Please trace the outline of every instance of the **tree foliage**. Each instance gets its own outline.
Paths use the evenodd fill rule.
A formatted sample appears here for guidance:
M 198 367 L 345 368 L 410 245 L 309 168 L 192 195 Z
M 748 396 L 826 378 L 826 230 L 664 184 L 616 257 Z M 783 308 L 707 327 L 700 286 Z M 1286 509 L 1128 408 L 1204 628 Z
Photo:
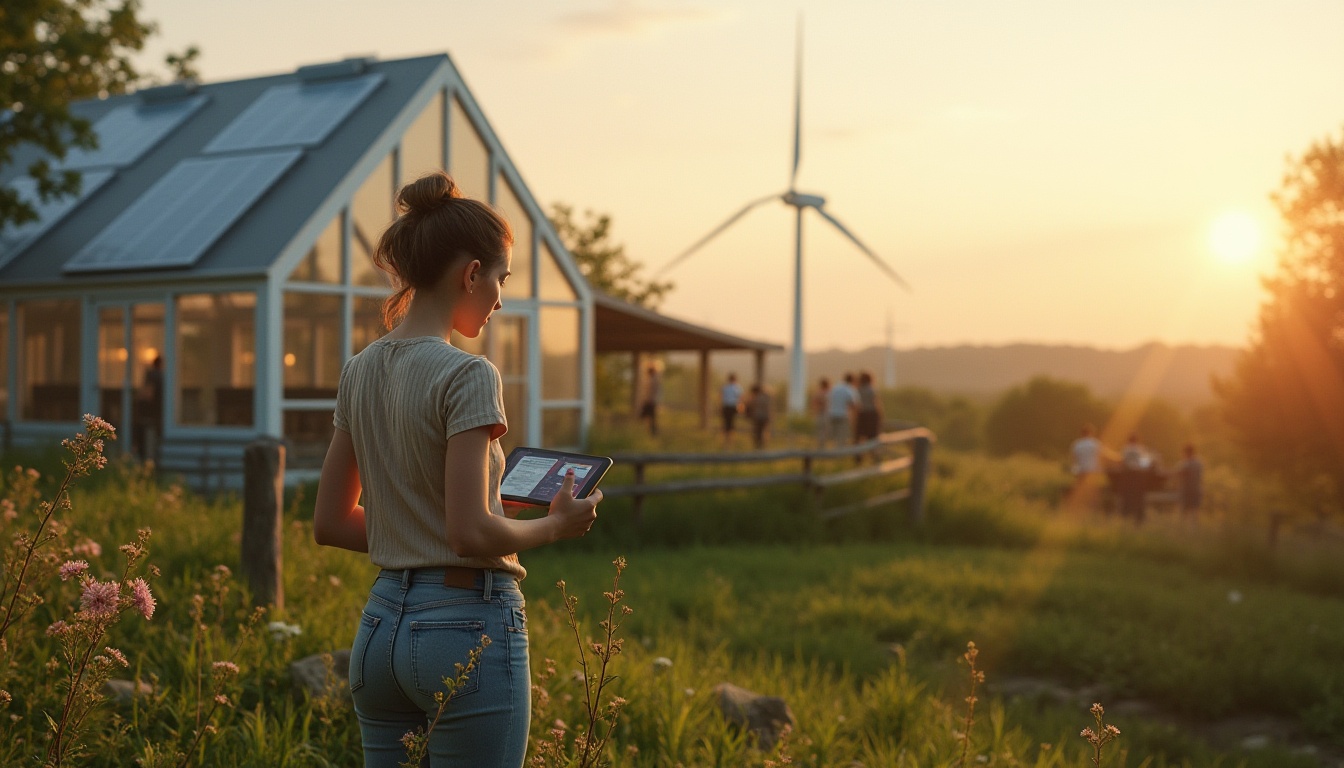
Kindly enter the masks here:
M 97 144 L 89 122 L 70 114 L 70 102 L 124 92 L 141 78 L 130 58 L 156 30 L 153 24 L 140 20 L 138 0 L 4 0 L 0 15 L 0 108 L 6 110 L 0 118 L 0 166 L 11 163 L 15 149 L 24 144 L 38 145 L 48 157 L 63 159 L 70 147 L 94 148 Z M 41 200 L 78 193 L 80 185 L 79 173 L 53 167 L 49 159 L 39 159 L 25 170 L 35 180 Z M 34 220 L 36 211 L 10 188 L 0 187 L 0 226 Z
M 1040 376 L 1006 392 L 992 408 L 985 421 L 986 447 L 994 454 L 1030 453 L 1048 458 L 1063 458 L 1067 453 L 1068 447 L 1077 436 L 1082 425 L 1089 423 L 1100 426 L 1108 417 L 1109 407 L 1094 396 L 1086 385 Z
M 1275 274 L 1263 281 L 1268 295 L 1260 310 L 1257 328 L 1231 376 L 1215 383 L 1226 420 L 1252 465 L 1277 476 L 1293 490 L 1304 491 L 1338 505 L 1344 488 L 1344 137 L 1317 141 L 1299 158 L 1291 159 L 1280 189 L 1273 197 L 1285 225 L 1286 238 Z
M 613 242 L 611 238 L 611 219 L 609 215 L 586 211 L 582 222 L 577 220 L 572 206 L 556 202 L 552 207 L 550 220 L 566 247 L 574 257 L 581 271 L 592 287 L 602 292 L 630 303 L 654 309 L 674 284 L 641 277 L 642 264 L 625 253 L 624 245 Z

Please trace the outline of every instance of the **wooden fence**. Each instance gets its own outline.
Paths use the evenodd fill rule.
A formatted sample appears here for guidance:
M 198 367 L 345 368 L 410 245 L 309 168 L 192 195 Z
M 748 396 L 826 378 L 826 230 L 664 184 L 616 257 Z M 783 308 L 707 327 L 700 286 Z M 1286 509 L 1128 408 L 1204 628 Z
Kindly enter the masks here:
M 871 441 L 838 448 L 716 453 L 649 453 L 613 455 L 614 462 L 634 467 L 634 482 L 629 485 L 603 487 L 605 498 L 633 497 L 635 515 L 640 515 L 645 497 L 665 494 L 745 489 L 783 485 L 801 485 L 809 492 L 821 516 L 828 519 L 900 500 L 907 500 L 910 519 L 917 524 L 923 522 L 925 490 L 929 468 L 929 454 L 935 435 L 925 428 L 912 428 L 883 434 Z M 646 468 L 655 465 L 724 465 L 769 463 L 782 461 L 799 461 L 799 472 L 741 477 L 718 477 L 674 480 L 659 483 L 646 483 Z M 828 508 L 822 506 L 824 491 L 834 486 L 906 471 L 911 471 L 906 487 L 868 498 L 860 502 Z M 879 456 L 884 450 L 905 443 L 911 444 L 910 454 L 843 471 L 821 474 L 816 470 L 819 461 L 868 455 Z

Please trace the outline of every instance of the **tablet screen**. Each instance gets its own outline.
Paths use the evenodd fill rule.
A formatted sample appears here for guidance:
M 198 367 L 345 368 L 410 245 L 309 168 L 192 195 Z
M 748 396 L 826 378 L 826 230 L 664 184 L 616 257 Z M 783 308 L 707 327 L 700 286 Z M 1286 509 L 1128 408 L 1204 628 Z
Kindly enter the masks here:
M 580 498 L 587 497 L 611 463 L 609 458 L 541 449 L 518 447 L 509 455 L 500 488 L 501 496 L 511 500 L 543 504 L 548 504 L 561 487 L 567 471 L 572 468 L 575 474 L 575 495 Z

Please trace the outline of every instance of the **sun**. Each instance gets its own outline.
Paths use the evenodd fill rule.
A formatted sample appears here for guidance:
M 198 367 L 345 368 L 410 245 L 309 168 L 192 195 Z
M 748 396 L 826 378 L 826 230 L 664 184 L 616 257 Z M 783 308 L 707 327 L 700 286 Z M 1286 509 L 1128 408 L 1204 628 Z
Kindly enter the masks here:
M 1250 262 L 1260 250 L 1263 239 L 1261 226 L 1253 216 L 1243 211 L 1227 211 L 1214 218 L 1208 233 L 1208 246 L 1214 257 L 1223 263 L 1231 265 L 1244 265 Z

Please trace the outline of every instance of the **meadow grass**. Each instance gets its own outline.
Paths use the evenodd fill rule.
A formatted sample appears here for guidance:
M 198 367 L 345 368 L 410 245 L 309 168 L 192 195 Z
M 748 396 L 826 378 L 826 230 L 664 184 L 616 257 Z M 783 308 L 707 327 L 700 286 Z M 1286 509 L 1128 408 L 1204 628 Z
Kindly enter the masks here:
M 1344 674 L 1336 661 L 1344 640 L 1344 610 L 1328 544 L 1287 535 L 1271 550 L 1250 511 L 1224 510 L 1218 523 L 1191 530 L 1161 518 L 1140 531 L 1107 519 L 1068 517 L 1052 507 L 1064 481 L 1048 463 L 939 454 L 925 527 L 912 527 L 899 505 L 823 523 L 796 493 L 713 494 L 652 500 L 638 524 L 619 503 L 606 504 L 590 537 L 525 555 L 534 671 L 555 661 L 533 737 L 563 725 L 570 739 L 584 720 L 584 692 L 557 580 L 581 598 L 576 614 L 586 634 L 598 638 L 616 556 L 630 559 L 621 584 L 633 613 L 624 621 L 625 653 L 613 662 L 611 692 L 627 700 L 606 752 L 616 766 L 766 765 L 770 760 L 820 766 L 957 765 L 965 748 L 973 764 L 1049 766 L 1089 765 L 1093 748 L 1077 734 L 1091 722 L 1088 697 L 1100 698 L 1124 736 L 1107 750 L 1104 765 L 1315 765 L 1312 757 L 1277 748 L 1246 752 L 1201 738 L 1205 723 L 1232 716 L 1273 714 L 1326 744 L 1344 730 Z M 346 700 L 295 695 L 286 668 L 296 658 L 348 647 L 374 570 L 363 556 L 312 544 L 309 488 L 288 497 L 284 543 L 286 610 L 267 616 L 303 627 L 298 636 L 247 629 L 250 614 L 243 586 L 216 566 L 237 570 L 241 512 L 236 498 L 202 499 L 125 464 L 92 476 L 74 492 L 70 524 L 105 545 L 90 564 L 102 576 L 120 568 L 115 545 L 151 527 L 148 560 L 162 571 L 153 584 L 160 608 L 151 621 L 122 621 L 108 637 L 131 658 L 127 675 L 154 682 L 155 692 L 128 705 L 106 704 L 90 717 L 83 765 L 343 766 L 360 764 L 357 730 Z M 27 765 L 43 741 L 52 683 L 38 679 L 56 644 L 39 632 L 0 685 L 13 695 L 0 720 L 0 763 Z M 717 713 L 712 687 L 722 681 L 787 699 L 798 721 L 784 754 L 759 751 Z M 199 669 L 223 659 L 242 670 L 202 738 Z M 955 662 L 973 639 L 987 680 L 966 741 L 966 671 Z M 997 684 L 1026 676 L 1066 687 L 1077 699 L 999 696 Z M 55 594 L 32 618 L 41 628 L 65 614 L 72 596 Z

